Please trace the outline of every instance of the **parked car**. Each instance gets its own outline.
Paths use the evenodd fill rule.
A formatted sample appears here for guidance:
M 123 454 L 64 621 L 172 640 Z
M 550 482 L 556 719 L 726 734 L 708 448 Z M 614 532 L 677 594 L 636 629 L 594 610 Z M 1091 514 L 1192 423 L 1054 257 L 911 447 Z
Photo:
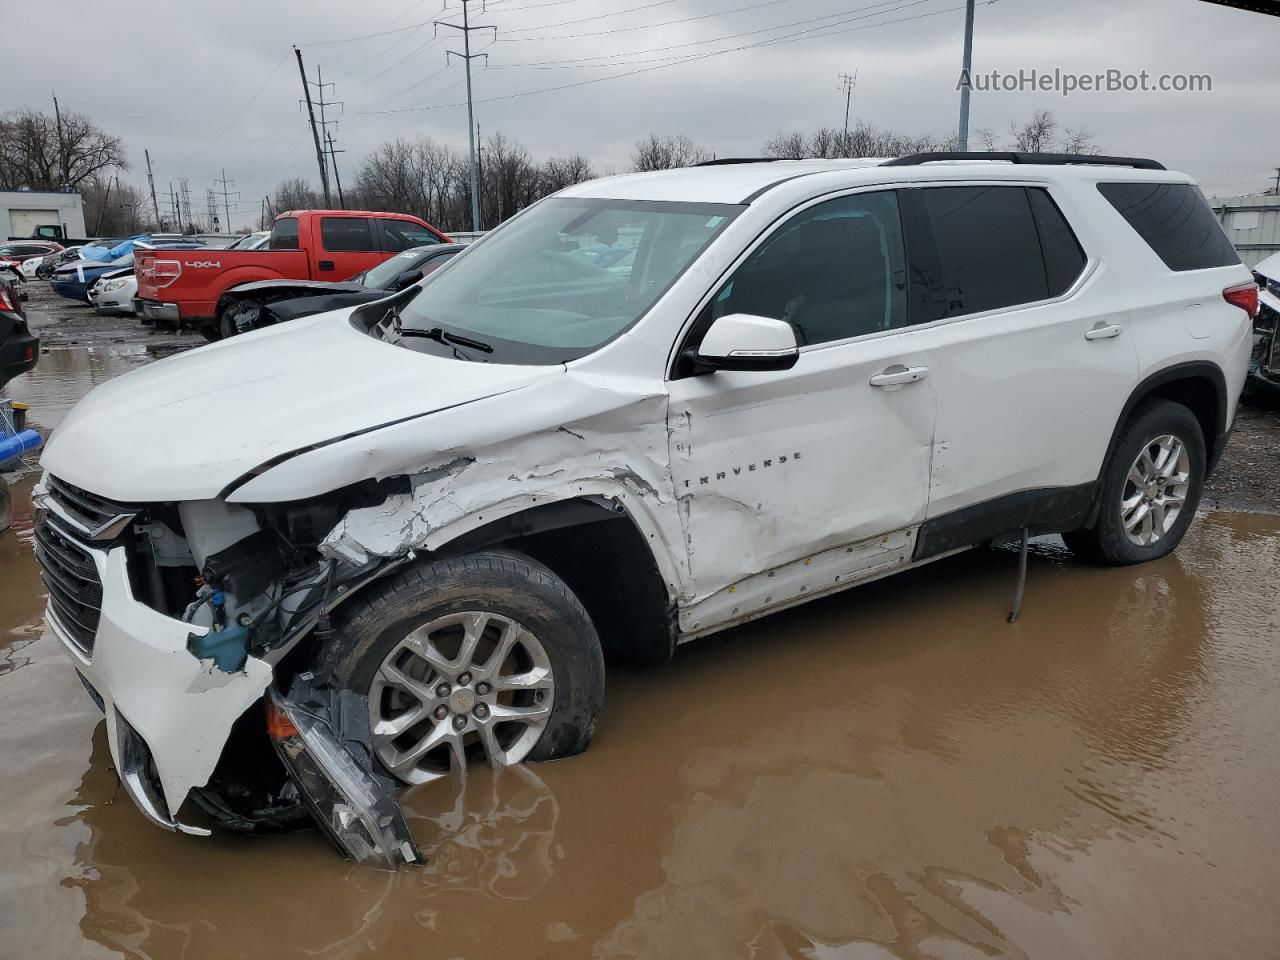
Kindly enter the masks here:
M 56 269 L 51 280 L 51 289 L 61 296 L 89 303 L 88 291 L 96 281 L 106 274 L 125 269 L 134 269 L 135 259 L 140 253 L 170 252 L 176 254 L 182 251 L 196 251 L 204 249 L 198 241 L 176 240 L 167 240 L 153 245 L 139 244 L 131 251 L 110 261 L 86 260 L 77 260 L 64 264 Z
M 39 260 L 39 265 L 36 269 L 37 278 L 46 280 L 50 279 L 58 266 L 80 259 L 79 252 L 84 248 L 80 246 L 70 246 L 62 250 L 48 254 Z
M 277 280 L 258 281 L 236 286 L 227 291 L 225 313 L 231 320 L 229 333 L 239 333 L 340 308 L 354 306 L 380 299 L 420 281 L 437 270 L 463 249 L 465 245 L 453 243 L 411 248 L 344 282 Z
M 271 231 L 257 231 L 238 238 L 224 249 L 239 250 L 255 250 L 264 248 L 268 245 L 271 235 Z
M 20 296 L 10 281 L 0 276 L 0 389 L 6 386 L 9 381 L 35 367 L 39 357 L 39 339 L 32 334 L 27 323 Z
M 49 241 L 30 240 L 28 241 L 17 241 L 0 244 L 0 258 L 16 261 L 22 263 L 29 260 L 42 258 L 51 253 L 59 252 L 64 249 L 61 244 Z
M 133 314 L 137 285 L 136 277 L 132 266 L 106 272 L 88 290 L 88 300 L 99 314 Z
M 0 276 L 12 283 L 20 287 L 24 280 L 21 262 L 15 259 L 4 258 L 0 258 Z
M 300 792 L 336 841 L 355 858 L 390 866 L 418 858 L 390 788 L 456 774 L 469 763 L 557 759 L 588 747 L 604 697 L 604 651 L 639 660 L 666 661 L 680 643 L 975 546 L 1058 532 L 1079 558 L 1128 565 L 1168 555 L 1183 538 L 1227 438 L 1246 373 L 1257 289 L 1193 181 L 1150 160 L 1025 154 L 925 154 L 892 160 L 743 163 L 622 176 L 572 186 L 506 222 L 432 279 L 375 302 L 275 326 L 134 370 L 89 394 L 61 423 L 44 454 L 36 541 L 50 595 L 48 623 L 107 714 L 111 753 L 125 790 L 152 821 L 176 830 L 188 796 L 226 818 L 282 816 Z M 624 274 L 572 255 L 626 236 L 638 252 Z M 246 740 L 267 731 L 283 764 L 268 782 Z
M 138 262 L 139 294 L 138 312 L 144 322 L 197 326 L 208 339 L 215 340 L 234 332 L 226 295 L 229 288 L 253 281 L 275 279 L 306 280 L 342 279 L 367 269 L 410 247 L 449 242 L 448 238 L 423 221 L 407 215 L 358 211 L 309 210 L 283 213 L 274 220 L 268 250 L 221 250 L 214 253 L 140 254 Z
M 1254 269 L 1254 275 L 1260 289 L 1258 310 L 1255 318 L 1253 350 L 1250 363 L 1250 378 L 1253 385 L 1270 390 L 1280 389 L 1280 254 L 1275 254 L 1258 263 Z

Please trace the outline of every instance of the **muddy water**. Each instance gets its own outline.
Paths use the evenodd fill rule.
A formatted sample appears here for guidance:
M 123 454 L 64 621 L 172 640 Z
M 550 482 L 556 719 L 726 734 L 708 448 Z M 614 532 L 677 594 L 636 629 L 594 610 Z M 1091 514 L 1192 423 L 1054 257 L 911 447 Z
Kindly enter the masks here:
M 1103 571 L 1072 564 L 1053 538 L 1036 545 L 1022 620 L 1005 625 L 1014 562 L 1009 552 L 974 552 L 692 644 L 664 670 L 611 673 L 605 713 L 594 745 L 583 757 L 422 787 L 405 800 L 430 865 L 393 876 L 344 865 L 314 832 L 267 839 L 177 837 L 148 826 L 116 786 L 101 720 L 41 621 L 42 591 L 30 553 L 29 482 L 19 487 L 17 527 L 0 542 L 0 957 L 299 958 L 415 957 L 796 958 L 1259 958 L 1280 956 L 1280 698 L 1280 516 L 1220 513 L 1202 515 L 1177 555 L 1144 567 Z

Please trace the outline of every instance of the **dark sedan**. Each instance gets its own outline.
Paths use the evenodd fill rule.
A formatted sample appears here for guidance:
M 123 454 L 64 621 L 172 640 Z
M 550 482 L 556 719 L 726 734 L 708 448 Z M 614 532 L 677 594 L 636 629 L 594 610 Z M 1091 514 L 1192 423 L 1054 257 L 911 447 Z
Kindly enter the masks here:
M 4 387 L 13 378 L 34 368 L 39 358 L 39 340 L 31 334 L 23 312 L 19 296 L 12 283 L 0 277 L 0 388 Z
M 224 321 L 223 337 L 332 310 L 354 306 L 380 299 L 422 280 L 464 249 L 464 244 L 437 244 L 408 249 L 370 269 L 341 282 L 274 280 L 252 282 L 233 287 L 226 295 L 231 307 L 222 313 Z

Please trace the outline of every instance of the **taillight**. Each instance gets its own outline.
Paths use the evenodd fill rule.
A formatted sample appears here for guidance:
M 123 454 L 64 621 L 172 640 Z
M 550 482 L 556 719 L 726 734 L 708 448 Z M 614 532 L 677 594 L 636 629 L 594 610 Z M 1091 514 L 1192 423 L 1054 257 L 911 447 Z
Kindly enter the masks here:
M 1251 281 L 1225 288 L 1222 292 L 1223 299 L 1229 303 L 1242 309 L 1252 319 L 1257 311 L 1259 299 L 1257 285 Z
M 149 273 L 157 288 L 164 288 L 175 282 L 182 273 L 182 262 L 174 260 L 153 260 Z
M 13 304 L 8 295 L 7 287 L 0 285 L 0 310 L 4 310 L 12 312 L 16 312 Z

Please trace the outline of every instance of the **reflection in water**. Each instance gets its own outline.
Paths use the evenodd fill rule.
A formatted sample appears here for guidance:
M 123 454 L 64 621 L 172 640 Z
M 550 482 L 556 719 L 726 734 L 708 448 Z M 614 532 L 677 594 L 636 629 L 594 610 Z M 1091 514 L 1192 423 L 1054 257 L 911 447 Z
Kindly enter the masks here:
M 168 957 L 443 957 L 758 958 L 1275 956 L 1280 953 L 1280 822 L 1275 813 L 1280 632 L 1280 521 L 1266 516 L 1204 515 L 1178 555 L 1143 567 L 1100 571 L 1071 563 L 1046 540 L 1034 555 L 1022 620 L 1004 624 L 1014 558 L 998 551 L 965 555 L 682 648 L 671 668 L 641 673 L 613 672 L 597 743 L 580 758 L 427 784 L 406 794 L 407 813 L 430 864 L 391 876 L 341 863 L 317 834 L 198 840 L 150 828 L 115 785 L 100 721 L 50 637 L 8 649 L 30 665 L 0 676 L 0 781 L 0 909 L 13 955 Z M 0 536 L 3 630 L 38 619 L 38 577 L 11 535 Z

